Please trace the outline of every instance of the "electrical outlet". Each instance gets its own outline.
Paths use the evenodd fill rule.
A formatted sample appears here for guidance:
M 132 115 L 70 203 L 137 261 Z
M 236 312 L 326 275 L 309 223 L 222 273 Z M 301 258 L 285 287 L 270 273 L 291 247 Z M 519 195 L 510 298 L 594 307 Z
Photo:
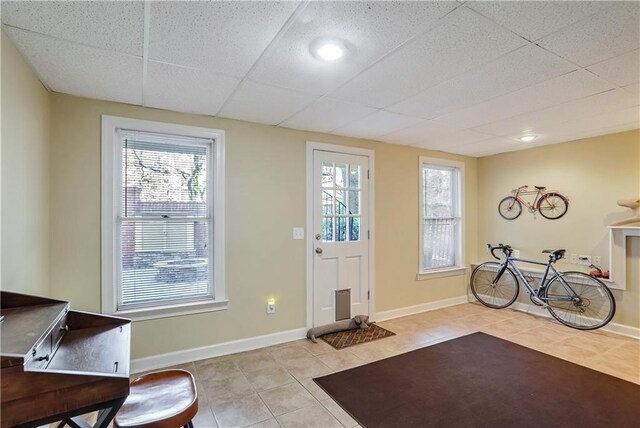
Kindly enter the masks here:
M 593 264 L 598 267 L 602 267 L 601 262 L 601 257 L 599 256 L 593 256 Z
M 572 264 L 578 264 L 578 258 L 577 254 L 569 254 L 569 263 Z
M 589 266 L 591 263 L 591 256 L 589 255 L 579 255 L 578 258 L 578 264 L 584 266 Z
M 518 258 L 520 257 L 520 251 L 518 249 L 514 249 L 512 255 L 513 257 Z
M 273 314 L 276 312 L 275 305 L 275 299 L 269 299 L 267 303 L 267 314 Z

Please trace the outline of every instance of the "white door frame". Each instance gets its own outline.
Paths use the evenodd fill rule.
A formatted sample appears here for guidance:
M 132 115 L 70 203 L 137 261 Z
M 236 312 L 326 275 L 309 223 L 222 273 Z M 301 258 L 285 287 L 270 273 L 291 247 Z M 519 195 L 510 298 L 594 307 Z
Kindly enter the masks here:
M 307 267 L 306 294 L 307 298 L 306 319 L 307 330 L 313 326 L 313 269 L 314 253 L 313 208 L 314 204 L 313 197 L 314 164 L 313 153 L 317 150 L 344 154 L 364 156 L 368 158 L 369 182 L 369 229 L 368 250 L 369 290 L 370 294 L 369 303 L 369 317 L 371 321 L 375 321 L 375 198 L 375 152 L 372 150 L 346 146 L 307 141 L 306 146 L 306 235 Z

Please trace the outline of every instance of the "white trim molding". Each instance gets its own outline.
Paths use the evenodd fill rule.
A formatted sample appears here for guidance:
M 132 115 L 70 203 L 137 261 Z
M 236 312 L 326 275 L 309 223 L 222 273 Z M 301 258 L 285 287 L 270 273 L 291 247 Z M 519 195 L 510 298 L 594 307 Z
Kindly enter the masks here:
M 154 370 L 180 364 L 242 352 L 302 339 L 306 338 L 306 329 L 301 328 L 291 330 L 220 343 L 212 345 L 178 351 L 131 360 L 131 373 L 138 373 L 150 370 Z
M 221 130 L 107 115 L 102 115 L 101 165 L 102 172 L 101 193 L 101 298 L 101 309 L 103 313 L 125 316 L 134 320 L 142 320 L 175 316 L 226 309 L 227 305 L 225 283 L 225 132 Z M 207 139 L 207 153 L 210 153 L 213 165 L 209 170 L 208 182 L 212 184 L 213 195 L 209 199 L 208 215 L 213 232 L 209 244 L 211 250 L 210 277 L 213 281 L 211 298 L 190 302 L 176 302 L 160 306 L 132 308 L 126 310 L 118 309 L 118 286 L 120 275 L 117 260 L 120 238 L 115 225 L 120 214 L 120 192 L 116 189 L 120 186 L 121 168 L 121 150 L 118 130 L 126 130 Z
M 313 224 L 313 154 L 315 150 L 363 156 L 368 158 L 369 180 L 369 246 L 368 250 L 369 262 L 369 318 L 373 321 L 377 320 L 375 310 L 375 192 L 375 150 L 354 147 L 307 141 L 306 146 L 306 238 L 307 261 L 306 266 L 307 273 L 306 284 L 307 301 L 306 310 L 306 325 L 309 330 L 313 325 L 313 251 L 314 247 Z
M 405 307 L 385 311 L 377 313 L 377 317 L 376 321 L 382 321 L 416 314 L 435 310 L 467 303 L 469 303 L 468 296 L 464 295 L 451 298 Z

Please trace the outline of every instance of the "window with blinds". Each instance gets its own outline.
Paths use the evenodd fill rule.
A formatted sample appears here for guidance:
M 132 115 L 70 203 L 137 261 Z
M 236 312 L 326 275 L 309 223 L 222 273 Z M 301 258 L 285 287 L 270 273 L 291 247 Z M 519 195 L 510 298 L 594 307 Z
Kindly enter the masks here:
M 422 247 L 421 268 L 423 272 L 457 267 L 461 266 L 461 197 L 460 168 L 453 166 L 427 163 L 423 163 L 421 167 L 421 194 L 422 198 L 421 215 Z
M 119 263 L 118 276 L 117 311 L 214 299 L 213 272 L 212 206 L 210 196 L 212 180 L 212 139 L 177 136 L 118 129 L 116 134 L 120 144 L 120 164 L 119 207 L 116 219 L 116 233 L 120 238 L 115 262 Z

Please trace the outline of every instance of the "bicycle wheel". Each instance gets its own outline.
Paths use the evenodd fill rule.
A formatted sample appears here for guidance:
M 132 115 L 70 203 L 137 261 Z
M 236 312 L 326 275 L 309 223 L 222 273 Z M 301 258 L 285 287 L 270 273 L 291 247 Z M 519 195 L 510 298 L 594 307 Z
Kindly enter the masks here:
M 536 207 L 542 216 L 548 219 L 558 219 L 565 215 L 568 209 L 568 200 L 562 195 L 558 193 L 547 193 L 540 198 Z
M 599 328 L 607 324 L 613 317 L 615 313 L 615 300 L 607 286 L 600 281 L 582 272 L 565 272 L 553 277 L 545 289 L 543 300 L 549 305 L 547 308 L 551 315 L 560 322 L 570 327 L 582 330 L 590 330 Z M 565 280 L 571 290 L 567 288 L 561 279 Z M 565 298 L 573 300 L 553 300 Z M 572 289 L 575 294 L 572 299 Z
M 498 309 L 507 307 L 515 301 L 518 295 L 519 289 L 519 284 L 517 278 L 510 268 L 507 268 L 496 284 L 493 283 L 501 268 L 501 264 L 494 262 L 486 262 L 477 266 L 472 273 L 470 283 L 470 287 L 473 294 L 479 302 L 486 306 Z
M 517 218 L 521 215 L 522 211 L 522 205 L 515 197 L 509 196 L 502 199 L 499 204 L 498 207 L 499 214 L 504 218 L 508 220 L 513 220 Z

